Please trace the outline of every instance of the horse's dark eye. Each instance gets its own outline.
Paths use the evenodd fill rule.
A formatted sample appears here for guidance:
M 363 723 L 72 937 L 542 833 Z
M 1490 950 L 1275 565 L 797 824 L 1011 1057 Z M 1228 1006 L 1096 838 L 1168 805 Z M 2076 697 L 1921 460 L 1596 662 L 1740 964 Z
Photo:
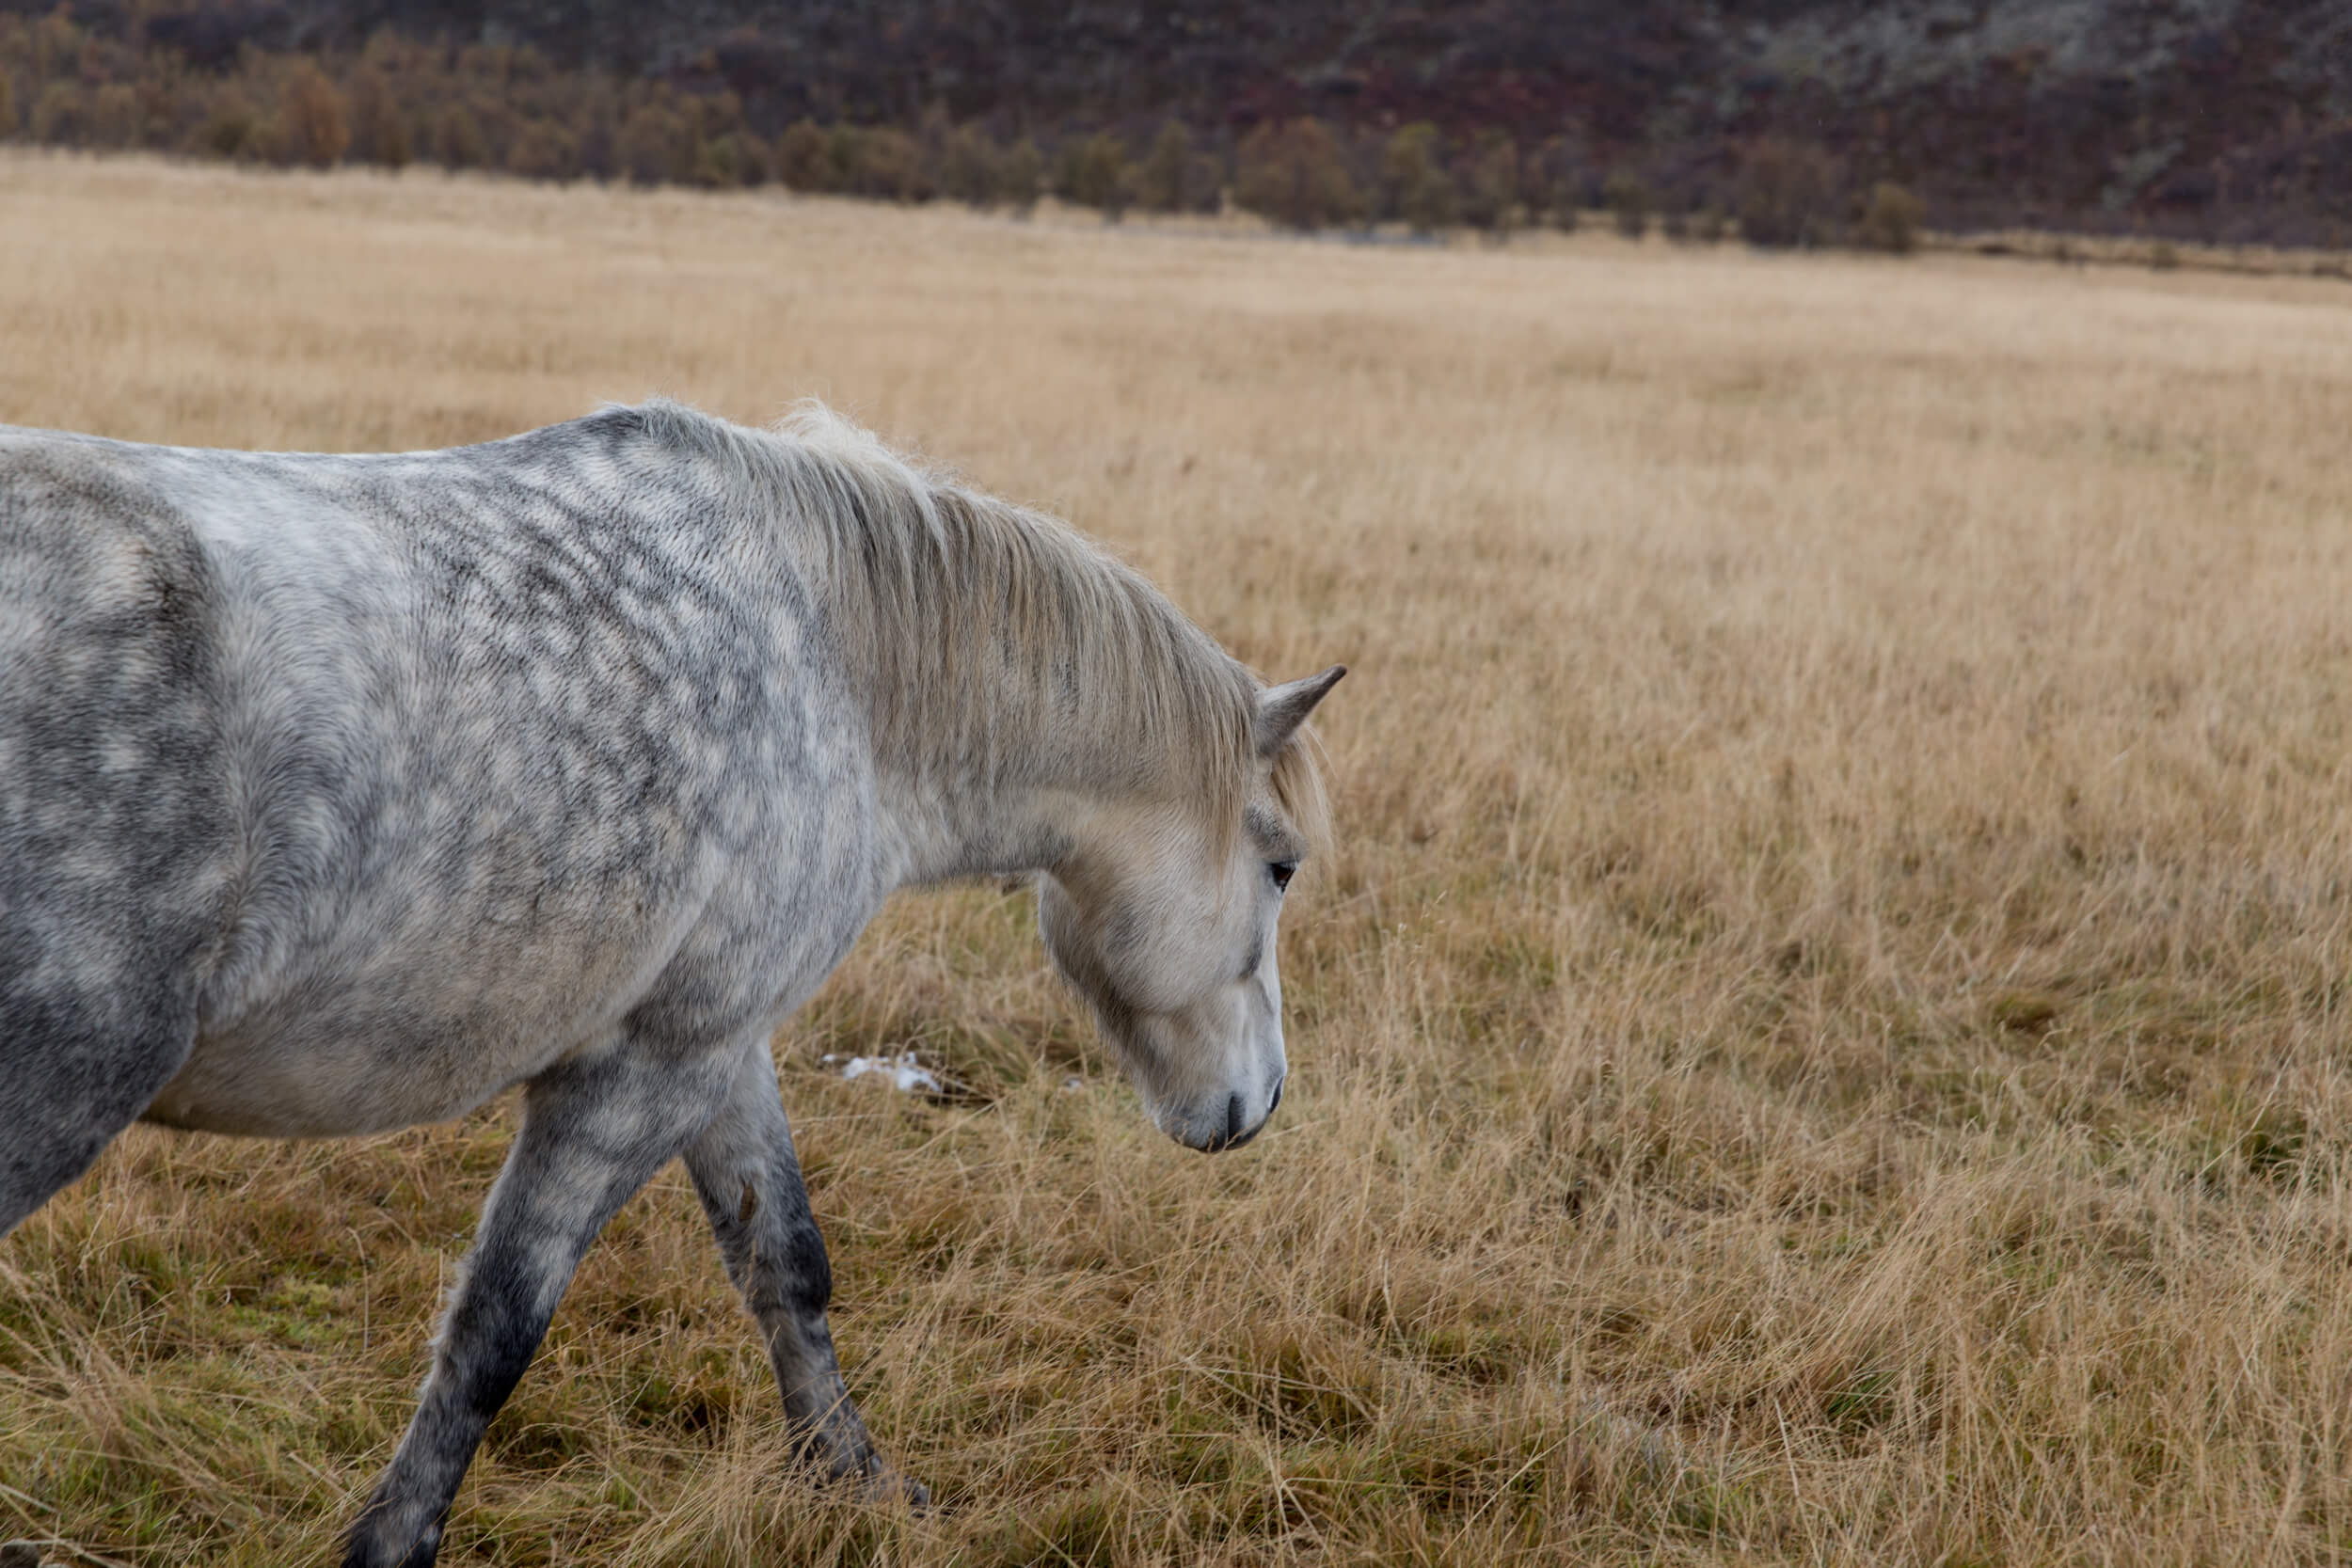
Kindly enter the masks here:
M 1298 867 L 1296 862 L 1274 862 L 1267 864 L 1268 873 L 1278 892 L 1285 890 Z

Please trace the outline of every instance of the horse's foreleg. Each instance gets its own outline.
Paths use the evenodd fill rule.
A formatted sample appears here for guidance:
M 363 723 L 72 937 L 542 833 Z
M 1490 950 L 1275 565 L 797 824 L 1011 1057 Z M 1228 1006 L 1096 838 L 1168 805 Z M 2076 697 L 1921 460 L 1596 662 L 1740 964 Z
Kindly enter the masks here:
M 101 983 L 47 987 L 33 983 L 44 969 L 69 966 L 24 942 L 0 906 L 0 1239 L 87 1169 L 114 1137 L 132 1123 L 185 1060 L 196 1037 L 197 1016 L 191 987 L 173 988 L 165 977 L 135 974 L 129 960 L 117 969 L 90 962 Z M 93 939 L 72 958 L 113 957 Z M 117 973 L 133 976 L 109 987 Z
M 871 1491 L 897 1494 L 918 1506 L 929 1500 L 923 1487 L 894 1473 L 877 1454 L 842 1378 L 826 1319 L 832 1281 L 825 1248 L 810 1205 L 781 1103 L 771 1058 L 764 1041 L 744 1053 L 723 1108 L 686 1149 L 686 1163 L 716 1235 L 727 1270 L 764 1334 L 788 1418 L 801 1433 L 808 1458 L 832 1477 L 858 1481 Z
M 626 1052 L 592 1063 L 561 1067 L 532 1081 L 526 1093 L 523 1126 L 488 1199 L 435 1345 L 435 1357 L 415 1417 L 349 1539 L 345 1568 L 423 1568 L 435 1560 L 447 1510 L 484 1432 L 522 1374 L 585 1250 L 611 1216 L 706 1123 L 723 1093 L 723 1063 L 699 1069 L 638 1061 Z

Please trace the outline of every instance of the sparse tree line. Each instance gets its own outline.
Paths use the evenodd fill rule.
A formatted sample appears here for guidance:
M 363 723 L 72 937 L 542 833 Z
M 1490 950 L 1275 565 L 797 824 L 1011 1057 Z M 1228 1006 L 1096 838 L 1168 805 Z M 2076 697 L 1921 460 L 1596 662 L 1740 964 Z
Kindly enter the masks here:
M 91 36 L 62 14 L 0 17 L 0 138 L 83 149 L 141 149 L 285 166 L 431 165 L 553 181 L 589 179 L 719 189 L 767 184 L 901 202 L 945 199 L 1025 213 L 1045 197 L 1104 214 L 1217 213 L 1228 203 L 1300 232 L 1394 225 L 1425 236 L 1466 228 L 1501 241 L 1521 228 L 1573 229 L 1597 210 L 1622 234 L 1703 242 L 1736 236 L 1766 247 L 1849 245 L 1902 253 L 1915 245 L 1921 204 L 1899 183 L 1857 180 L 1829 153 L 1799 144 L 1758 141 L 1715 169 L 1650 178 L 1631 166 L 1609 167 L 1569 136 L 1529 147 L 1498 131 L 1452 137 L 1426 121 L 1390 131 L 1352 130 L 1307 118 L 1204 135 L 1174 118 L 1142 136 L 1089 128 L 1018 134 L 931 111 L 911 126 L 792 123 L 762 135 L 731 91 L 685 91 L 672 82 L 558 69 L 530 48 L 423 43 L 383 33 L 354 55 L 279 54 L 245 47 L 218 69 L 201 69 L 169 45 Z

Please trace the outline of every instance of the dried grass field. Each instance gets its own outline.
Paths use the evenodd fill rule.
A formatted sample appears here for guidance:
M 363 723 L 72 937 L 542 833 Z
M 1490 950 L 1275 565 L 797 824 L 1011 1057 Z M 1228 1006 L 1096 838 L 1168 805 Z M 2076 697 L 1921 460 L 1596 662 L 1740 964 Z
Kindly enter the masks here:
M 1274 676 L 1353 665 L 1322 718 L 1340 844 L 1300 877 L 1284 932 L 1293 1080 L 1276 1126 L 1246 1151 L 1204 1161 L 1150 1129 L 1042 958 L 1026 895 L 974 887 L 898 905 L 775 1047 L 838 1276 L 834 1329 L 877 1435 L 944 1504 L 921 1519 L 812 1492 L 790 1478 L 771 1380 L 675 1166 L 605 1234 L 459 1497 L 444 1561 L 507 1564 L 2282 1563 L 2352 1560 L 2352 290 L 2341 283 L 1931 260 L 1776 259 L 1590 237 L 1502 249 L 1354 246 L 798 201 L 350 175 L 289 177 L 21 154 L 0 158 L 0 420 L 190 444 L 410 448 L 489 437 L 659 390 L 753 420 L 813 393 L 991 487 L 1052 507 L 1126 553 L 1247 661 Z M 0 1532 L 59 1538 L 61 1561 L 322 1563 L 406 1418 L 436 1304 L 512 1127 L 503 1108 L 460 1125 L 343 1144 L 263 1144 L 138 1130 L 0 1248 Z M 914 1050 L 963 1086 L 942 1101 L 832 1076 L 821 1054 Z

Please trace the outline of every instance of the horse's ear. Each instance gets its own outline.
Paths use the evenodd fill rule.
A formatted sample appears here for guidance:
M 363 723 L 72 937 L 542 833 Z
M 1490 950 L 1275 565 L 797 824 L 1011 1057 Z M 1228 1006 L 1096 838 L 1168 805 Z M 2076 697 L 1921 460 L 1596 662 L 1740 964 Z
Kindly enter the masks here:
M 1257 754 L 1262 758 L 1272 758 L 1286 745 L 1315 706 L 1347 672 L 1344 666 L 1336 665 L 1318 674 L 1261 690 L 1254 729 Z

